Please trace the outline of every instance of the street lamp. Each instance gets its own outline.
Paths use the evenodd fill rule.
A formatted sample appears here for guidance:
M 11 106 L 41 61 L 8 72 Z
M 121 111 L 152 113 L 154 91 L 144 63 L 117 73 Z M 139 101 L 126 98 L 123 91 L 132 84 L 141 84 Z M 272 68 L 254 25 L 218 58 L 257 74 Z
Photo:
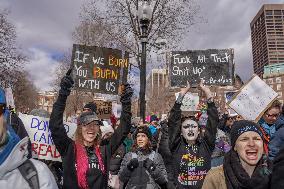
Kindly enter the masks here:
M 140 69 L 140 90 L 139 94 L 140 102 L 139 100 L 140 108 L 140 118 L 144 119 L 143 120 L 143 124 L 145 121 L 145 113 L 146 103 L 145 99 L 146 81 L 146 48 L 148 33 L 148 27 L 151 20 L 152 11 L 149 3 L 148 0 L 144 0 L 141 5 L 138 9 L 138 17 L 140 22 L 141 32 L 140 37 L 142 48 L 141 58 Z

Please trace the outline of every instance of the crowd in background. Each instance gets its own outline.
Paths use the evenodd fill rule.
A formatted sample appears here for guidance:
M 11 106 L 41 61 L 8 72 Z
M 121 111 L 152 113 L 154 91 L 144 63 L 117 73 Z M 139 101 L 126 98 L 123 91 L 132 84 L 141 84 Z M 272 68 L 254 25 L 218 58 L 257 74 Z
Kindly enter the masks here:
M 185 94 L 189 92 L 190 86 L 182 88 L 167 118 L 162 120 L 156 115 L 152 115 L 149 123 L 132 123 L 131 102 L 133 91 L 129 84 L 125 84 L 120 99 L 122 106 L 122 112 L 119 120 L 113 116 L 109 120 L 100 120 L 96 113 L 96 105 L 92 102 L 86 104 L 77 119 L 77 127 L 74 139 L 68 137 L 63 124 L 63 117 L 67 99 L 74 83 L 71 76 L 68 74 L 62 78 L 58 97 L 54 105 L 50 118 L 49 127 L 53 141 L 62 158 L 62 162 L 57 162 L 32 159 L 31 144 L 24 126 L 18 115 L 7 107 L 4 90 L 0 88 L 0 188 L 64 188 L 73 189 L 114 188 L 153 189 L 157 188 L 222 189 L 277 189 L 284 188 L 284 177 L 282 173 L 284 169 L 284 117 L 281 103 L 276 99 L 264 113 L 257 123 L 243 119 L 240 115 L 231 115 L 227 112 L 218 112 L 210 89 L 201 82 L 199 88 L 206 96 L 206 123 L 201 128 L 200 116 L 185 116 L 181 110 L 182 102 Z

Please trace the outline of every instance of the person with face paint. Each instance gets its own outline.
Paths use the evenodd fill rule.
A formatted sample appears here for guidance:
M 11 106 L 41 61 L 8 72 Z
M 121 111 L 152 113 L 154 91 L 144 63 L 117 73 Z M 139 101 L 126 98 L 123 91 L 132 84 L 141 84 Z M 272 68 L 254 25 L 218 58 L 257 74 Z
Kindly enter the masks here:
M 121 96 L 120 100 L 122 104 L 122 109 L 120 125 L 109 139 L 102 142 L 100 126 L 104 127 L 94 111 L 88 111 L 82 112 L 78 118 L 77 128 L 75 134 L 75 141 L 68 137 L 63 122 L 63 114 L 65 109 L 67 98 L 70 94 L 74 82 L 71 76 L 71 70 L 69 70 L 66 75 L 62 78 L 60 86 L 59 95 L 53 106 L 49 124 L 49 127 L 53 141 L 62 158 L 63 168 L 63 188 L 70 189 L 103 189 L 107 188 L 109 166 L 111 157 L 122 143 L 130 131 L 131 125 L 131 99 L 133 91 L 129 84 L 125 84 Z
M 213 101 L 213 95 L 208 87 L 204 86 L 203 82 L 202 80 L 199 86 L 201 90 L 205 93 L 207 100 L 208 110 L 207 108 L 208 119 L 207 124 L 205 128 L 205 132 L 203 137 L 200 136 L 200 131 L 199 126 L 196 120 L 188 118 L 182 120 L 181 111 L 181 106 L 183 98 L 190 88 L 189 83 L 187 88 L 181 89 L 180 93 L 173 107 L 170 112 L 170 115 L 168 119 L 168 124 L 169 144 L 171 152 L 173 157 L 172 164 L 173 166 L 174 184 L 176 188 L 183 189 L 187 188 L 192 189 L 201 189 L 203 181 L 207 173 L 211 167 L 211 154 L 214 149 L 215 145 L 215 140 L 219 118 L 218 117 L 218 112 Z
M 141 126 L 136 129 L 134 134 L 135 142 L 133 146 L 132 152 L 127 153 L 123 159 L 119 173 L 119 179 L 126 185 L 125 189 L 141 189 L 154 189 L 165 188 L 167 183 L 167 174 L 165 166 L 162 158 L 160 154 L 152 150 L 151 143 L 151 132 L 147 126 Z
M 202 189 L 270 189 L 271 165 L 264 153 L 264 145 L 263 134 L 259 125 L 253 122 L 244 120 L 234 122 L 231 131 L 231 140 L 232 148 L 225 156 L 223 165 L 212 169 L 208 173 L 203 184 Z

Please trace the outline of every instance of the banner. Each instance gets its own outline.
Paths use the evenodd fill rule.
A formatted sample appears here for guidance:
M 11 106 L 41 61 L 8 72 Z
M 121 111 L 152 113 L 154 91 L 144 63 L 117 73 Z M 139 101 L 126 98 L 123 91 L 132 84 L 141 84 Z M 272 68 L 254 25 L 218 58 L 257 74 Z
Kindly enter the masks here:
M 112 49 L 93 46 L 87 46 L 74 44 L 73 49 L 72 56 L 73 72 L 75 72 L 75 87 L 79 89 L 92 92 L 106 94 L 111 94 L 115 95 L 118 94 L 118 89 L 120 82 L 126 80 L 128 71 L 129 61 L 129 55 L 126 51 L 124 54 L 124 59 L 122 55 L 122 51 L 116 49 Z
M 191 84 L 198 84 L 202 78 L 207 85 L 232 85 L 233 81 L 234 73 L 234 66 L 233 62 L 234 58 L 234 54 L 233 49 L 209 49 L 207 50 L 200 50 L 178 51 L 173 51 L 172 54 L 169 69 L 170 83 L 172 87 L 178 87 L 187 86 L 187 81 Z
M 99 119 L 109 119 L 112 113 L 112 103 L 111 101 L 95 100 L 94 103 L 95 103 L 97 107 L 97 111 L 96 112 L 98 116 Z
M 187 93 L 184 97 L 182 103 L 181 110 L 184 111 L 197 111 L 197 109 L 199 102 L 199 97 L 198 93 Z M 175 93 L 176 99 L 178 98 L 179 93 Z
M 15 107 L 13 95 L 12 89 L 9 87 L 10 88 L 5 88 L 5 92 L 6 100 L 7 107 L 11 106 L 13 109 Z
M 234 96 L 228 105 L 246 120 L 257 121 L 259 120 L 262 115 L 274 100 L 277 98 L 278 94 L 256 75 L 254 75 L 247 84 L 242 87 L 240 91 L 236 94 Z
M 32 154 L 33 158 L 43 159 L 48 160 L 57 161 L 61 161 L 61 157 L 57 149 L 56 149 L 52 139 L 49 127 L 49 118 L 43 118 L 36 116 L 24 114 L 19 113 L 19 117 L 22 121 L 28 134 L 32 144 Z M 64 127 L 66 131 L 69 138 L 73 138 L 73 136 L 76 130 L 77 126 L 76 124 L 72 123 L 64 122 Z

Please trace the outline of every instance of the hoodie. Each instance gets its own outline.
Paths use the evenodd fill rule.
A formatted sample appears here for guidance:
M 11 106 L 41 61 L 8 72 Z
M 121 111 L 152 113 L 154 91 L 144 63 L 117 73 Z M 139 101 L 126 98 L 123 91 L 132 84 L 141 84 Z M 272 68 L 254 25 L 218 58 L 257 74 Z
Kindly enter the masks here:
M 28 182 L 25 179 L 21 174 L 18 169 L 19 166 L 25 162 L 28 158 L 27 159 L 28 152 L 27 148 L 29 139 L 26 137 L 17 143 L 9 154 L 8 156 L 0 166 L 0 188 L 11 189 L 19 189 L 17 188 L 26 189 L 30 189 Z M 58 188 L 55 180 L 52 173 L 51 172 L 47 166 L 43 163 L 39 161 L 32 159 L 31 160 L 34 165 L 35 165 L 37 172 L 39 180 L 39 183 L 40 189 L 56 189 Z

